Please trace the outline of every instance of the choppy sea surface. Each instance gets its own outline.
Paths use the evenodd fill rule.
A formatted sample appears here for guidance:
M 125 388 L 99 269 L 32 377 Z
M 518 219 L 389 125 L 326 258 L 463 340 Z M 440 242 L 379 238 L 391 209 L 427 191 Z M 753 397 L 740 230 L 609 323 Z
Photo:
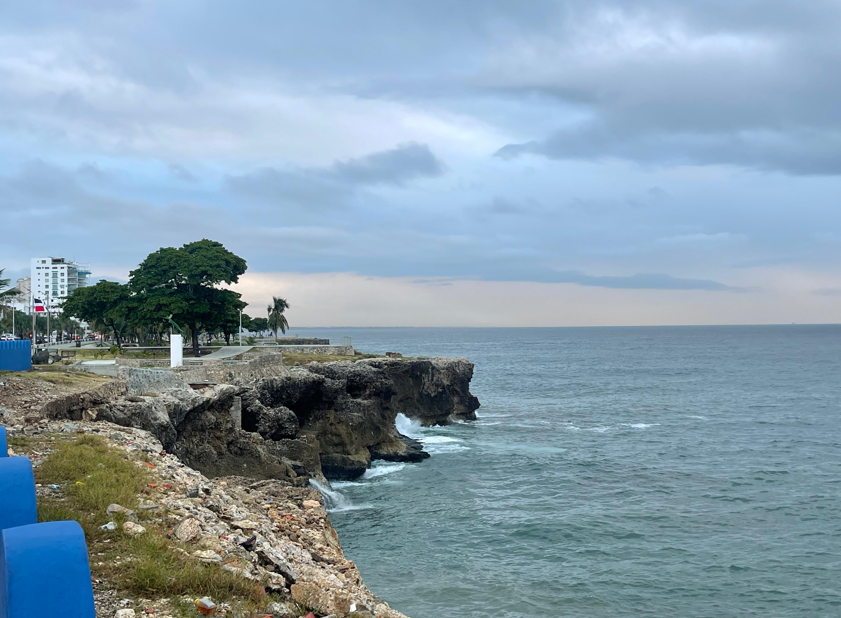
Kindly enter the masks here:
M 298 335 L 351 336 L 356 349 L 371 352 L 394 351 L 413 356 L 465 356 L 477 365 L 471 390 L 482 402 L 477 422 L 424 430 L 401 418 L 402 430 L 421 439 L 433 457 L 419 464 L 380 463 L 357 482 L 334 484 L 333 521 L 347 556 L 356 562 L 368 587 L 411 618 L 521 618 L 539 616 L 602 617 L 841 616 L 841 326 L 788 326 L 512 329 L 292 329 Z

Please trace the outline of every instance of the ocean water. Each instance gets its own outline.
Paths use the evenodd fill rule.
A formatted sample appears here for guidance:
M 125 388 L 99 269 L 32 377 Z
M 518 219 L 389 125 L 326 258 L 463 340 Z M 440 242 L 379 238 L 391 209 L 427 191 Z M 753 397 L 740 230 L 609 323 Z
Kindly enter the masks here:
M 299 335 L 349 336 L 362 351 L 468 357 L 476 366 L 472 391 L 482 402 L 479 421 L 424 430 L 401 418 L 403 430 L 422 439 L 433 457 L 419 464 L 380 463 L 357 482 L 333 484 L 337 507 L 331 516 L 347 556 L 356 562 L 368 587 L 411 618 L 521 618 L 539 616 L 604 617 L 841 616 L 841 326 L 789 326 L 525 329 L 296 329 Z

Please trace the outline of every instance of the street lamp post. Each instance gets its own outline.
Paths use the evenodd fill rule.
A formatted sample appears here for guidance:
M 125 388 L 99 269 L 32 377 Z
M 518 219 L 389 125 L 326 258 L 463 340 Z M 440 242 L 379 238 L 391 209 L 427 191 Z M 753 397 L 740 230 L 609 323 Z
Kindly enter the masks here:
M 242 346 L 242 309 L 240 309 L 239 312 L 239 345 Z

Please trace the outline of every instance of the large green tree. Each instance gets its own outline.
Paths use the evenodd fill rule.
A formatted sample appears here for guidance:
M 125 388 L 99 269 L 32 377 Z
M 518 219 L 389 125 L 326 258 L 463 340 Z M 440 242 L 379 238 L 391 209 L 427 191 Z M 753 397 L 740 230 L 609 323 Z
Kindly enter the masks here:
M 278 339 L 277 334 L 279 329 L 284 335 L 289 326 L 287 319 L 283 312 L 290 307 L 289 303 L 283 298 L 273 297 L 272 304 L 268 306 L 268 326 L 275 334 L 276 344 Z
M 127 286 L 108 281 L 100 281 L 93 286 L 78 288 L 70 293 L 62 305 L 63 315 L 72 316 L 92 324 L 97 323 L 107 326 L 113 331 L 118 346 L 122 346 L 121 331 L 132 308 L 132 300 Z
M 205 239 L 175 248 L 162 248 L 148 256 L 130 275 L 129 288 L 132 292 L 136 313 L 132 318 L 145 323 L 164 322 L 170 314 L 173 320 L 190 328 L 194 355 L 199 356 L 199 334 L 202 329 L 212 329 L 227 317 L 235 300 L 244 307 L 239 294 L 228 290 L 219 289 L 218 285 L 236 283 L 247 267 L 245 260 L 228 251 L 221 243 Z

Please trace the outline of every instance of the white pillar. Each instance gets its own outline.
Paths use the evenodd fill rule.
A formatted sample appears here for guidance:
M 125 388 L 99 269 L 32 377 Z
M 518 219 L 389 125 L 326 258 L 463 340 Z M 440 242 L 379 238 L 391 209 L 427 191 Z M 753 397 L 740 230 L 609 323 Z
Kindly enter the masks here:
M 171 358 L 171 367 L 178 367 L 183 366 L 183 337 L 179 334 L 170 334 Z

